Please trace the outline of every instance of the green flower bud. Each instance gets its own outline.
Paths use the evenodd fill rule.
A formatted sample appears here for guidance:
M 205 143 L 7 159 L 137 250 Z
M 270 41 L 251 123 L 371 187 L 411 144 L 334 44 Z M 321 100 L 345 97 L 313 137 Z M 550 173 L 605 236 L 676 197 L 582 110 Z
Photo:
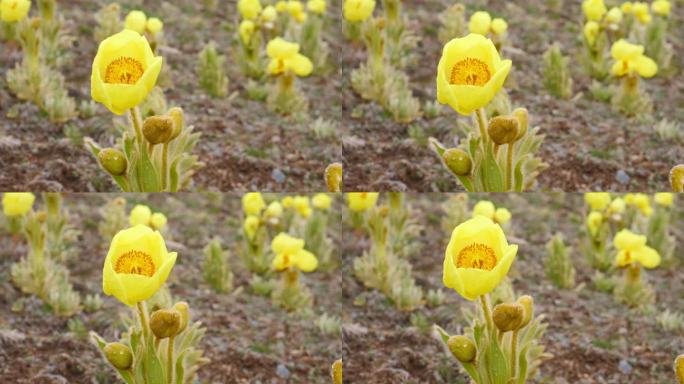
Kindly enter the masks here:
M 684 164 L 680 164 L 672 168 L 670 175 L 670 181 L 672 188 L 674 192 L 680 193 L 684 192 Z
M 499 145 L 509 144 L 515 142 L 519 133 L 519 122 L 517 118 L 513 116 L 497 116 L 490 121 L 488 129 L 489 136 L 491 137 L 493 142 Z
M 333 193 L 340 192 L 342 187 L 343 173 L 343 167 L 341 163 L 333 163 L 326 167 L 325 174 L 325 179 L 328 191 Z
M 683 355 L 679 355 L 675 360 L 674 365 L 674 372 L 679 384 L 684 384 L 684 353 Z
M 109 363 L 116 368 L 120 370 L 128 370 L 132 365 L 133 360 L 133 356 L 131 350 L 127 345 L 117 342 L 105 344 L 104 351 L 105 356 Z
M 125 157 L 124 153 L 114 148 L 105 148 L 100 151 L 98 155 L 98 159 L 101 165 L 106 171 L 112 175 L 116 176 L 120 176 L 126 173 L 127 167 L 128 166 L 126 157 Z
M 168 116 L 151 116 L 144 121 L 143 128 L 143 133 L 148 142 L 155 145 L 169 142 L 174 132 L 174 120 Z
M 187 327 L 189 323 L 189 306 L 187 302 L 182 301 L 177 303 L 172 307 L 181 314 L 181 324 L 179 328 L 178 333 L 184 331 Z
M 170 109 L 166 114 L 172 118 L 174 123 L 173 126 L 174 127 L 173 132 L 169 141 L 173 140 L 178 137 L 185 127 L 185 118 L 184 113 L 182 109 L 178 107 L 175 107 Z
M 477 352 L 476 347 L 473 341 L 469 338 L 463 335 L 454 335 L 449 337 L 447 344 L 448 347 L 453 356 L 459 361 L 463 363 L 469 363 L 474 361 L 476 357 Z
M 525 136 L 528 130 L 529 120 L 529 115 L 527 109 L 523 108 L 516 108 L 511 114 L 516 117 L 519 123 L 518 129 L 518 133 L 515 141 L 520 140 L 520 139 Z
M 455 174 L 459 176 L 466 176 L 470 174 L 472 169 L 472 161 L 468 154 L 464 151 L 460 149 L 456 148 L 450 148 L 445 151 L 442 156 L 443 159 L 448 168 Z
M 534 316 L 534 302 L 532 297 L 528 295 L 525 295 L 518 298 L 517 303 L 523 306 L 524 310 L 524 316 L 520 326 L 520 328 L 527 326 Z
M 163 309 L 153 312 L 150 318 L 150 327 L 155 336 L 160 339 L 171 337 L 176 335 L 179 331 L 182 321 L 182 317 L 180 312 L 174 309 Z
M 496 306 L 493 311 L 493 320 L 497 328 L 502 332 L 506 332 L 519 329 L 522 323 L 524 316 L 524 308 L 521 304 L 515 303 L 503 303 Z

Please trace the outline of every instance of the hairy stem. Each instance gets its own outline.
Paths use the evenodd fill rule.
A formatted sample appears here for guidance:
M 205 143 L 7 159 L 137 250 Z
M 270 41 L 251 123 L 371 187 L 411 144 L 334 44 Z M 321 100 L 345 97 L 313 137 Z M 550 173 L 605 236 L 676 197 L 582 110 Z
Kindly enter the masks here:
M 486 114 L 484 108 L 481 108 L 476 111 L 476 118 L 480 131 L 480 135 L 482 139 L 483 149 L 486 150 L 489 141 L 487 131 L 487 121 Z
M 511 348 L 512 366 L 511 377 L 515 379 L 517 375 L 517 368 L 518 362 L 517 355 L 518 333 L 519 330 L 514 330 L 512 335 L 511 342 Z
M 506 191 L 512 191 L 513 189 L 513 149 L 514 143 L 509 143 L 507 146 L 507 157 L 506 180 Z
M 168 372 L 167 382 L 168 384 L 172 384 L 173 382 L 173 375 L 174 377 L 173 366 L 174 349 L 175 339 L 175 335 L 174 335 L 169 338 L 168 342 L 167 357 L 167 374 Z

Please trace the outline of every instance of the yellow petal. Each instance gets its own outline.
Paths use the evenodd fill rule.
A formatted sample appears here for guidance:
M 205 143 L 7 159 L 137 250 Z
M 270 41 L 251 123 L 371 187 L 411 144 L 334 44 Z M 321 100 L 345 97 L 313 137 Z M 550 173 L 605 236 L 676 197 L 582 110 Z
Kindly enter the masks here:
M 634 252 L 634 256 L 637 261 L 645 267 L 650 269 L 658 267 L 661 261 L 661 258 L 658 252 L 654 249 L 647 246 L 641 248 Z
M 305 250 L 301 250 L 294 256 L 294 262 L 295 266 L 304 272 L 311 272 L 315 270 L 318 265 L 318 261 L 314 254 L 310 252 Z

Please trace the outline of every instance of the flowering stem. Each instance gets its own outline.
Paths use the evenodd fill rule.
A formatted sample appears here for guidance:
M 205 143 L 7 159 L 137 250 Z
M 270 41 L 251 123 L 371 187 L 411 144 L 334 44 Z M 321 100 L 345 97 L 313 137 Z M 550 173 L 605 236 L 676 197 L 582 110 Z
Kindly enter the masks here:
M 138 143 L 140 153 L 140 157 L 137 162 L 138 167 L 137 178 L 138 184 L 140 189 L 144 188 L 143 187 L 142 176 L 143 178 L 143 163 L 141 160 L 143 152 L 146 150 L 144 143 L 144 139 L 142 131 L 142 124 L 140 121 L 140 113 L 137 106 L 130 110 L 132 123 L 136 134 L 136 139 Z
M 476 119 L 479 126 L 480 134 L 482 139 L 483 149 L 486 150 L 488 142 L 487 127 L 487 121 L 485 112 L 484 108 L 481 108 L 476 111 Z
M 162 190 L 165 190 L 167 186 L 168 170 L 168 151 L 169 143 L 167 142 L 163 144 L 162 158 L 162 162 L 161 177 Z
M 512 365 L 512 369 L 511 378 L 515 379 L 517 375 L 517 367 L 518 363 L 517 354 L 518 330 L 514 330 L 512 335 L 511 342 L 511 349 Z
M 173 359 L 174 353 L 175 335 L 171 335 L 168 341 L 167 358 L 167 374 L 168 372 L 167 382 L 168 384 L 172 384 L 173 380 Z
M 140 318 L 141 326 L 144 340 L 147 342 L 149 333 L 148 328 L 149 330 L 149 325 L 147 313 L 144 302 L 142 301 L 141 301 L 137 303 L 137 307 Z
M 513 149 L 514 143 L 509 143 L 507 146 L 507 158 L 506 181 L 506 191 L 513 191 Z
M 483 312 L 486 322 L 489 333 L 493 332 L 494 328 L 489 302 L 488 295 L 484 295 L 480 296 L 480 299 Z

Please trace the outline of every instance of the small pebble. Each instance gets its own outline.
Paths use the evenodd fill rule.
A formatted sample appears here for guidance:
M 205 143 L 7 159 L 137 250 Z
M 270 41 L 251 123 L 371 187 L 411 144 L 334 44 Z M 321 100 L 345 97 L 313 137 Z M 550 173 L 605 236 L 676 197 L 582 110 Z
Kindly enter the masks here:
M 616 180 L 622 184 L 626 184 L 630 181 L 630 177 L 629 176 L 624 170 L 618 170 L 616 174 Z
M 272 173 L 272 178 L 278 183 L 282 183 L 284 182 L 286 177 L 284 173 L 279 169 L 274 169 Z
M 621 372 L 626 375 L 630 374 L 632 370 L 632 366 L 625 360 L 620 360 L 618 367 Z
M 285 379 L 289 378 L 290 374 L 290 371 L 282 364 L 278 364 L 277 368 L 276 369 L 276 374 L 280 377 L 284 379 Z

